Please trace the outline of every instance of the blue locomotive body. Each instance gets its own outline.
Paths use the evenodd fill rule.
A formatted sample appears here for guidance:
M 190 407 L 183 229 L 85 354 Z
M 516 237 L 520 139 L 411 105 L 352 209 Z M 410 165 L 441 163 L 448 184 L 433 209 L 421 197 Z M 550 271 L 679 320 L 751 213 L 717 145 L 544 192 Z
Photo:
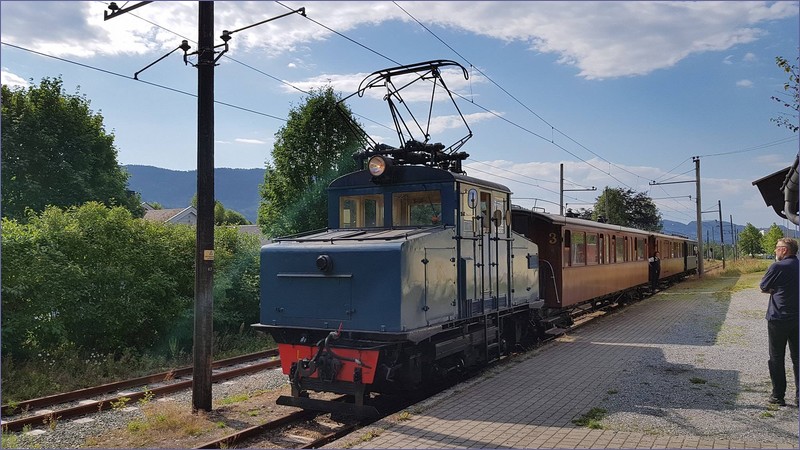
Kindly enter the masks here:
M 305 397 L 308 390 L 363 394 L 372 391 L 400 391 L 437 375 L 443 376 L 453 370 L 499 358 L 508 348 L 534 336 L 524 326 L 540 306 L 538 279 L 538 252 L 536 244 L 510 230 L 510 191 L 501 185 L 426 166 L 398 166 L 378 177 L 366 169 L 338 178 L 328 187 L 329 230 L 280 239 L 261 248 L 261 314 L 259 327 L 271 333 L 280 347 L 283 368 L 293 382 L 293 396 L 283 402 L 309 408 L 314 401 Z

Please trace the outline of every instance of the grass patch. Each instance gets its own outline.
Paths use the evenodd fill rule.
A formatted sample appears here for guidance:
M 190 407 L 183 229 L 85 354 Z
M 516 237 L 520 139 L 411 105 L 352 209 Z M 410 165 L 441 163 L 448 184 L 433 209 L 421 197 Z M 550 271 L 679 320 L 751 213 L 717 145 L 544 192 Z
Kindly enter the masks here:
M 721 345 L 741 345 L 746 343 L 746 339 L 745 339 L 747 328 L 740 326 L 722 325 L 716 336 L 716 344 Z
M 402 411 L 398 414 L 397 419 L 399 421 L 406 421 L 411 419 L 411 413 L 408 411 Z
M 102 438 L 95 437 L 86 439 L 85 445 L 89 447 L 107 447 L 109 442 L 113 442 L 115 447 L 129 448 L 150 447 L 158 447 L 164 442 L 175 442 L 188 437 L 196 437 L 213 430 L 218 424 L 209 422 L 206 416 L 201 412 L 194 414 L 186 407 L 172 402 L 159 402 L 159 404 L 150 403 L 141 409 L 145 418 L 130 421 L 125 429 L 112 431 L 102 436 Z
M 765 319 L 765 310 L 743 310 L 739 311 L 738 315 L 743 318 L 750 319 Z
M 219 402 L 220 405 L 227 405 L 231 404 L 245 401 L 250 399 L 250 395 L 246 393 L 241 393 L 243 394 L 239 394 L 223 398 Z
M 771 412 L 765 411 L 766 412 L 762 412 L 760 415 L 761 418 L 771 418 L 776 417 Z
M 689 381 L 693 384 L 706 384 L 707 382 L 708 381 L 704 379 L 699 377 L 692 377 Z
M 579 426 L 585 426 L 591 429 L 603 429 L 601 422 L 606 415 L 608 410 L 601 408 L 597 407 L 593 407 L 592 409 L 578 418 L 572 420 L 572 423 Z
M 186 351 L 176 342 L 175 346 L 153 349 L 151 353 L 141 353 L 128 349 L 115 354 L 101 354 L 95 351 L 70 345 L 35 352 L 27 359 L 14 358 L 4 353 L 1 363 L 0 370 L 2 376 L 3 398 L 4 403 L 10 403 L 146 375 L 192 364 L 190 351 Z M 214 360 L 236 356 L 275 347 L 274 341 L 270 336 L 248 331 L 227 335 L 215 335 L 213 343 Z
M 607 394 L 612 395 L 619 393 L 617 392 L 619 391 L 615 389 L 611 389 L 607 391 Z

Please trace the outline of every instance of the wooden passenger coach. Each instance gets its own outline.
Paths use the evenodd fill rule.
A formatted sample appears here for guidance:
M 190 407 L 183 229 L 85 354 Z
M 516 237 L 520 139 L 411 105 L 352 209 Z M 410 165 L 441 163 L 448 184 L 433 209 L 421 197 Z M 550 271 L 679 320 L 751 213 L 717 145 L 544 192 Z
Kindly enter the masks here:
M 685 238 L 650 232 L 587 220 L 537 212 L 516 208 L 512 214 L 512 226 L 515 231 L 524 235 L 538 244 L 540 255 L 540 282 L 541 296 L 548 308 L 568 308 L 590 301 L 601 302 L 607 298 L 636 287 L 645 287 L 648 282 L 649 258 L 658 250 L 661 257 L 661 267 L 660 280 L 680 276 L 696 265 L 696 246 Z

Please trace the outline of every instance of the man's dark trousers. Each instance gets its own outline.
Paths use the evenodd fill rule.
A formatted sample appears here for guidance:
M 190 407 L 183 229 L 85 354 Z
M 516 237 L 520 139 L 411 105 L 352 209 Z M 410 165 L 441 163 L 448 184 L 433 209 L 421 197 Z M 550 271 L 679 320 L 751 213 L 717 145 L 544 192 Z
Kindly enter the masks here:
M 769 320 L 768 325 L 769 349 L 769 360 L 768 365 L 773 388 L 773 396 L 780 399 L 784 398 L 786 390 L 785 359 L 786 346 L 788 341 L 793 368 L 796 390 L 798 386 L 798 342 L 800 339 L 798 336 L 798 320 Z M 797 396 L 797 390 L 794 395 Z

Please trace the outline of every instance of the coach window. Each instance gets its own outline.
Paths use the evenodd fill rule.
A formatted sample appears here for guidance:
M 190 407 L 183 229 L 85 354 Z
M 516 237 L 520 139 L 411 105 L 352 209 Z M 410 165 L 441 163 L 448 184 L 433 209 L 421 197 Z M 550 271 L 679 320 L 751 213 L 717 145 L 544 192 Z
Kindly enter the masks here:
M 607 242 L 604 238 L 604 234 L 599 234 L 599 247 L 598 245 L 599 253 L 599 263 L 601 264 L 605 264 L 606 262 L 607 248 Z
M 572 264 L 573 266 L 586 264 L 586 239 L 585 232 L 580 231 L 572 232 Z
M 636 241 L 636 260 L 638 261 L 642 261 L 646 259 L 645 256 L 645 241 L 646 240 L 637 238 Z
M 621 263 L 625 261 L 625 243 L 627 238 L 621 236 L 616 238 L 616 256 L 615 260 L 617 263 Z
M 609 262 L 611 263 L 615 263 L 616 261 L 617 242 L 616 237 L 615 235 L 611 235 L 610 238 L 609 258 Z
M 562 257 L 563 267 L 567 267 L 571 265 L 571 230 L 565 230 L 564 235 L 562 251 Z
M 590 265 L 596 265 L 598 262 L 598 258 L 599 254 L 598 249 L 597 234 L 593 233 L 586 233 L 586 263 Z

